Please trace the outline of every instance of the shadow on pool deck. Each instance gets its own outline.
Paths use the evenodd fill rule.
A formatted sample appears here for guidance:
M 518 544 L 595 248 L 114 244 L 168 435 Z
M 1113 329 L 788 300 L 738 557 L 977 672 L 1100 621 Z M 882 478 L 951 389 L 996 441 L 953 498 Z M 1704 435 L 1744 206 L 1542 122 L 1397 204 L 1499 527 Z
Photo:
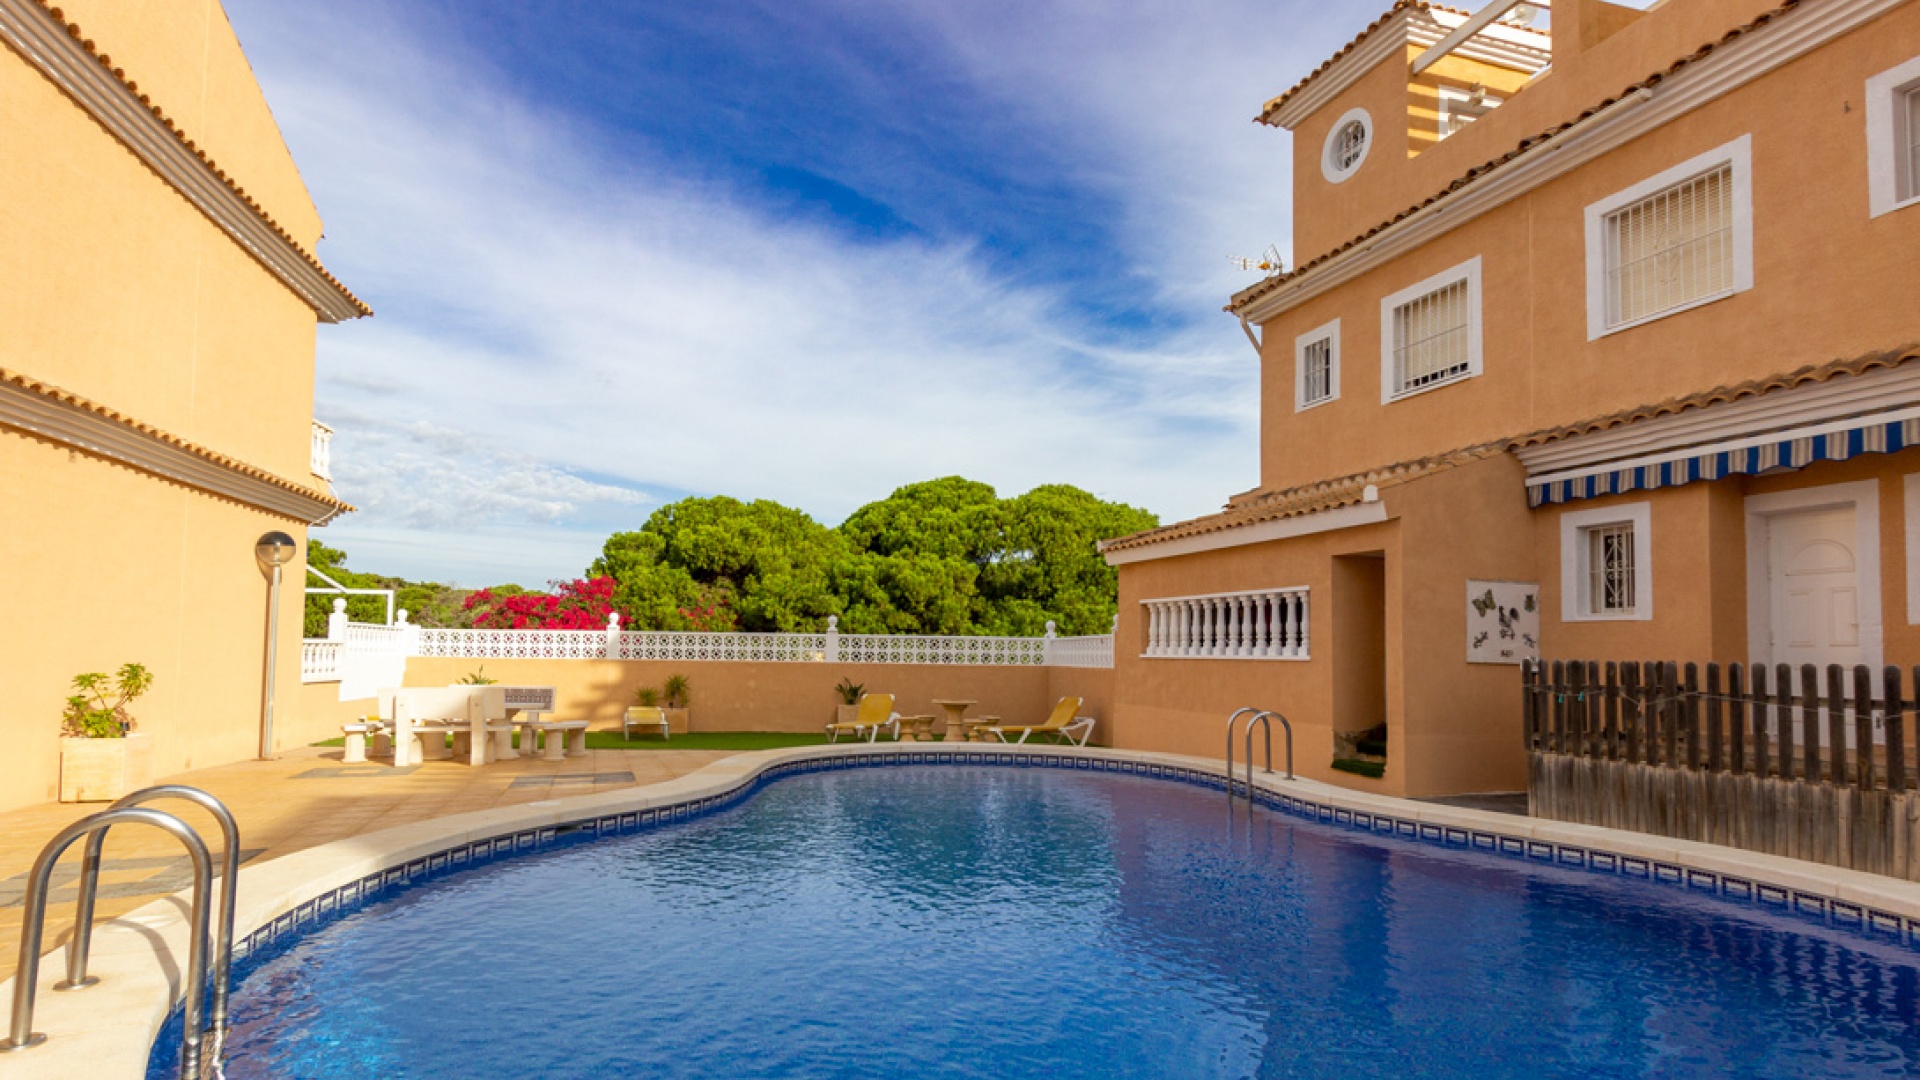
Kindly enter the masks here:
M 1528 817 L 1528 795 L 1524 792 L 1515 792 L 1420 798 L 1414 801 Z

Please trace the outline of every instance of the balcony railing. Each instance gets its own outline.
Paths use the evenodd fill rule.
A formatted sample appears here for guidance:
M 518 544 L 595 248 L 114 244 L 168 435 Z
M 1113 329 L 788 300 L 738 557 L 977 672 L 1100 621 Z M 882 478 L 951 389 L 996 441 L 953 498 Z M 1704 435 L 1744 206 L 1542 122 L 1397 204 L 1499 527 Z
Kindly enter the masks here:
M 331 471 L 331 440 L 334 433 L 331 427 L 314 419 L 311 423 L 310 461 L 310 470 L 313 475 L 331 483 L 333 478 Z

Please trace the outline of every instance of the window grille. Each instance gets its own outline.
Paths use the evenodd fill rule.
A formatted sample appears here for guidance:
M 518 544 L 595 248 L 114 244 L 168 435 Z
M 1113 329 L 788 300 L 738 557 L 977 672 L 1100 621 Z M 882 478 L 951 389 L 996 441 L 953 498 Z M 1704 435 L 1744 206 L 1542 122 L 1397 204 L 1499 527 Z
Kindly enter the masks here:
M 1634 529 L 1630 521 L 1587 529 L 1590 613 L 1595 614 L 1631 614 L 1635 609 Z
M 1900 98 L 1904 119 L 1902 130 L 1904 137 L 1904 155 L 1905 177 L 1898 196 L 1902 200 L 1920 198 L 1920 84 L 1916 84 L 1904 91 Z
M 1356 167 L 1365 152 L 1367 140 L 1367 128 L 1361 121 L 1353 120 L 1344 125 L 1337 134 L 1332 147 L 1332 163 L 1336 172 L 1344 173 Z
M 1728 162 L 1611 213 L 1606 220 L 1607 256 L 1607 315 L 1610 327 L 1628 323 L 1734 290 L 1733 167 Z
M 1393 309 L 1394 393 L 1406 393 L 1471 373 L 1469 281 L 1459 279 Z
M 1145 657 L 1309 660 L 1309 627 L 1308 588 L 1300 587 L 1142 601 L 1149 614 Z
M 1333 350 L 1331 338 L 1322 338 L 1306 344 L 1301 355 L 1302 371 L 1302 406 L 1318 403 L 1332 398 Z

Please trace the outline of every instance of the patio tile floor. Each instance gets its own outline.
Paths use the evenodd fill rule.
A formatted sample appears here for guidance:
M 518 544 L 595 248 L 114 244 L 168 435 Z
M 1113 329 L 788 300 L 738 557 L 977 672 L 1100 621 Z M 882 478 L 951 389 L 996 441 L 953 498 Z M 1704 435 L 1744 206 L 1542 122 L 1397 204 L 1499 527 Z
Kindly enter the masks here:
M 530 757 L 476 768 L 456 761 L 430 761 L 417 768 L 398 770 L 382 764 L 344 766 L 340 748 L 300 748 L 269 762 L 249 761 L 180 773 L 155 781 L 201 787 L 226 803 L 239 823 L 243 853 L 249 863 L 392 826 L 469 811 L 595 793 L 660 782 L 690 773 L 734 751 L 594 750 L 558 763 Z M 97 919 L 117 916 L 191 884 L 190 871 L 177 841 L 151 828 L 123 827 L 111 831 L 105 847 Z M 46 803 L 0 813 L 0 981 L 11 977 L 19 953 L 25 879 L 41 847 L 66 824 L 106 807 L 105 803 L 72 804 Z M 74 881 L 82 841 L 65 854 L 55 875 L 42 952 L 63 947 L 72 930 Z M 219 864 L 219 829 L 210 817 L 188 802 L 168 801 L 154 805 L 185 818 L 205 835 Z

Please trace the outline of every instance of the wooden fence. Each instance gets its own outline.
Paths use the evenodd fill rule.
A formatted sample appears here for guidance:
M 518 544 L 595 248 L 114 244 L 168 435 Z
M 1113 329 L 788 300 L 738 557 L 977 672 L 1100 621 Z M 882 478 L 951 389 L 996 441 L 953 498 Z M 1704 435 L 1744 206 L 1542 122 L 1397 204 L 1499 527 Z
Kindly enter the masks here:
M 1650 662 L 1531 661 L 1523 666 L 1525 739 L 1529 755 L 1529 807 L 1534 816 L 1714 843 L 1920 881 L 1920 808 L 1907 733 L 1907 714 L 1920 706 L 1904 696 L 1901 668 L 1789 667 Z

